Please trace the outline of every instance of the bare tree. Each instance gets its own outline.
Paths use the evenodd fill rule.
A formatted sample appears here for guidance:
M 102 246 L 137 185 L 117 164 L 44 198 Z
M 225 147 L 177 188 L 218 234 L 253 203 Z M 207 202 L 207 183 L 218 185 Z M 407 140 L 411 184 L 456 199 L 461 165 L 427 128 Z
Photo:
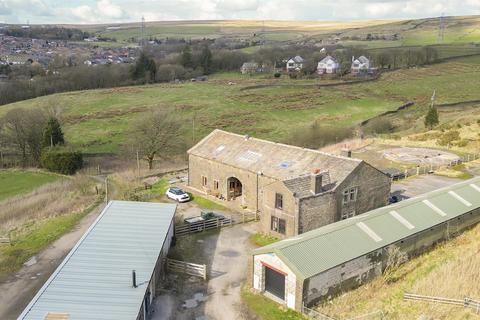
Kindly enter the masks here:
M 136 124 L 132 133 L 132 141 L 131 146 L 137 149 L 142 158 L 147 161 L 150 170 L 153 168 L 153 163 L 156 158 L 167 158 L 185 149 L 185 143 L 180 131 L 181 121 L 175 113 L 175 109 L 161 109 L 145 114 Z
M 35 109 L 28 110 L 20 108 L 9 110 L 7 113 L 2 119 L 3 126 L 2 133 L 6 142 L 18 150 L 21 156 L 22 165 L 25 167 L 27 164 L 28 156 L 31 156 L 35 163 L 38 163 L 40 157 L 42 136 L 46 118 L 41 110 Z

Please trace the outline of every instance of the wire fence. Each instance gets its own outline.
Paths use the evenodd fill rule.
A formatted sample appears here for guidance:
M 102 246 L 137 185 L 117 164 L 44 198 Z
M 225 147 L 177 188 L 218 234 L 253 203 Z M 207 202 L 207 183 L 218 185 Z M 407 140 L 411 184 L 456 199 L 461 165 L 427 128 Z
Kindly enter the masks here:
M 464 299 L 455 299 L 439 297 L 421 295 L 409 293 L 404 293 L 404 300 L 422 301 L 426 302 L 451 305 L 462 306 L 465 308 L 469 308 L 473 310 L 478 314 L 480 314 L 480 301 L 475 300 L 466 296 Z
M 416 167 L 403 170 L 398 169 L 394 169 L 386 170 L 390 176 L 393 181 L 397 181 L 406 179 L 413 176 L 416 176 L 432 174 L 438 171 L 445 170 L 466 163 L 474 161 L 480 159 L 480 154 L 469 153 L 462 156 L 457 160 L 446 163 L 440 164 L 435 164 L 419 165 Z
M 311 309 L 305 306 L 303 306 L 302 311 L 302 313 L 310 319 L 315 320 L 381 320 L 386 319 L 385 315 L 383 311 L 379 310 L 362 315 L 351 318 L 335 318 L 319 312 L 313 309 Z

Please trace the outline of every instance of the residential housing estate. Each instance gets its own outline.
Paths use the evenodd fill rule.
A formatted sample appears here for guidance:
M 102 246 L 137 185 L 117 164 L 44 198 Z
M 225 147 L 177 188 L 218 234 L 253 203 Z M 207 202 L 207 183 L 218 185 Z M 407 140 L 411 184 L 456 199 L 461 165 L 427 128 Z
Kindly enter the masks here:
M 282 238 L 294 236 L 340 220 L 355 216 L 370 210 L 386 205 L 390 190 L 391 181 L 387 175 L 363 161 L 346 157 L 336 156 L 314 150 L 281 144 L 218 130 L 215 130 L 188 151 L 189 158 L 188 183 L 190 187 L 202 193 L 211 195 L 237 206 L 259 214 L 263 231 Z

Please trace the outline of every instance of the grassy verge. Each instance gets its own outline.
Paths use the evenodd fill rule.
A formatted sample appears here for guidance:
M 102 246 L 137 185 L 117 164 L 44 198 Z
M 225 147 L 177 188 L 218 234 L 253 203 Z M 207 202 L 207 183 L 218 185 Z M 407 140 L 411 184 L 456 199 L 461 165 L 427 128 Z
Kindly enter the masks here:
M 60 216 L 38 221 L 33 221 L 24 226 L 23 230 L 16 234 L 11 245 L 6 245 L 0 246 L 0 280 L 4 278 L 9 274 L 18 270 L 29 258 L 38 253 L 51 243 L 59 238 L 64 234 L 72 229 L 79 221 L 93 210 L 102 200 L 99 197 L 95 202 L 81 212 L 74 213 L 67 215 Z
M 46 173 L 42 172 L 26 171 L 14 170 L 8 170 L 4 171 L 0 171 L 0 201 L 15 195 L 24 194 L 29 192 L 45 184 L 56 181 L 61 178 L 59 175 Z
M 189 193 L 190 196 L 193 202 L 199 205 L 201 208 L 213 210 L 220 210 L 225 211 L 229 209 L 226 207 L 206 198 L 196 195 Z
M 297 320 L 308 319 L 300 313 L 295 311 L 279 305 L 271 300 L 259 294 L 253 292 L 248 286 L 244 284 L 241 290 L 241 298 L 243 303 L 248 307 L 250 311 L 263 320 Z
M 280 240 L 280 239 L 270 235 L 261 233 L 256 233 L 249 236 L 249 238 L 250 242 L 255 245 L 261 247 L 274 243 Z

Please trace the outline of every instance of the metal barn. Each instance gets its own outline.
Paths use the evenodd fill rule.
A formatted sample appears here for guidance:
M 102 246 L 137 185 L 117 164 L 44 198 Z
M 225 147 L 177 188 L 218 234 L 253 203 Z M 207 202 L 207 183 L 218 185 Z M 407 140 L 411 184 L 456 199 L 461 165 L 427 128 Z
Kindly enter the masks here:
M 23 320 L 65 319 L 98 320 L 121 320 L 144 319 L 155 296 L 156 283 L 160 280 L 163 258 L 167 255 L 174 233 L 174 225 L 173 220 L 176 209 L 176 204 L 146 203 L 122 201 L 111 201 L 27 306 L 18 319 Z
M 255 250 L 250 261 L 250 280 L 253 288 L 280 303 L 284 304 L 290 308 L 300 310 L 304 305 L 309 306 L 321 300 L 327 299 L 349 289 L 357 287 L 382 273 L 391 248 L 395 247 L 412 256 L 424 251 L 440 241 L 456 235 L 480 221 L 480 177 L 438 190 L 388 206 L 302 234 Z

